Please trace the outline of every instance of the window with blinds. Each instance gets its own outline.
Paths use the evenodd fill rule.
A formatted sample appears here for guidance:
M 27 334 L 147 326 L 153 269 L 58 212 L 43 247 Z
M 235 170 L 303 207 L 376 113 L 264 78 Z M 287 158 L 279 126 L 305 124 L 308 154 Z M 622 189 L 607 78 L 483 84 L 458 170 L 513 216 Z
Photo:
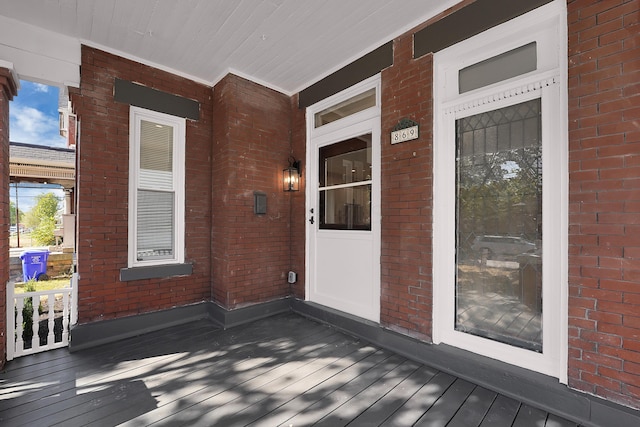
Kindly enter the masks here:
M 185 123 L 184 119 L 131 106 L 130 165 L 130 217 L 129 250 L 130 266 L 141 266 L 184 262 L 184 133 Z

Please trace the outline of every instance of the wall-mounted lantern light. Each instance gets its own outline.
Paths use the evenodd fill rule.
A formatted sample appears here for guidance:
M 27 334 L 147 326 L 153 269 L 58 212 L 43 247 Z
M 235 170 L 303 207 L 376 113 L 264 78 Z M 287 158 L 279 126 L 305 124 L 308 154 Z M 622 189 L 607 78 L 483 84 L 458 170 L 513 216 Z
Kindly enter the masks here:
M 289 166 L 283 170 L 283 191 L 287 192 L 299 190 L 300 172 L 300 161 L 295 159 L 294 157 L 290 156 L 289 159 Z

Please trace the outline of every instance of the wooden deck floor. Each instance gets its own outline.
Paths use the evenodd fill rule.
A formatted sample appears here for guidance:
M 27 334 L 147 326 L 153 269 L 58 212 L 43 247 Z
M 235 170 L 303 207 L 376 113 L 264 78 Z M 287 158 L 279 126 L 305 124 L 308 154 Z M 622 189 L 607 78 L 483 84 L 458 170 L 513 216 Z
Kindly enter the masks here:
M 285 314 L 227 330 L 217 329 L 209 322 L 194 323 L 71 354 L 65 348 L 10 361 L 0 376 L 0 426 L 33 425 L 96 426 L 125 425 L 246 426 L 342 426 L 403 426 L 418 425 L 441 426 L 576 426 L 570 422 L 450 375 L 406 359 L 294 314 Z

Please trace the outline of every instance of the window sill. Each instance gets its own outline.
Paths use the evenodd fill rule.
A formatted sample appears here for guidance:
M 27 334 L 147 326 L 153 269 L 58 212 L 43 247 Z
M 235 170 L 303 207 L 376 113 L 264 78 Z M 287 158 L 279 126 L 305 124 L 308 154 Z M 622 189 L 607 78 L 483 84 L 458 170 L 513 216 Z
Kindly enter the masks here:
M 124 282 L 128 281 L 148 279 L 159 278 L 165 278 L 175 276 L 187 276 L 192 274 L 193 270 L 192 264 L 171 264 L 154 266 L 142 267 L 124 268 L 120 270 L 120 280 Z

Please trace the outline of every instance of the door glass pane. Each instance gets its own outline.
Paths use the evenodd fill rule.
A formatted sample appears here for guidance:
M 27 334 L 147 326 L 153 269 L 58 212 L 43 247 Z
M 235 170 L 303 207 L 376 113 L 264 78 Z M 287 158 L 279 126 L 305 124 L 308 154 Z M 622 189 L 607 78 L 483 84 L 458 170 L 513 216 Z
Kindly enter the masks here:
M 326 190 L 320 192 L 320 210 L 321 214 L 320 223 L 320 229 L 326 229 L 351 230 L 371 230 L 370 208 L 371 184 L 361 186 Z
M 456 152 L 456 308 L 455 329 L 464 332 L 535 351 L 542 351 L 542 167 L 540 98 L 523 103 L 457 120 Z
M 320 189 L 319 200 L 320 204 L 319 211 L 320 229 L 371 230 L 371 175 L 372 171 L 371 158 L 371 133 L 320 148 L 319 153 L 319 185 Z

